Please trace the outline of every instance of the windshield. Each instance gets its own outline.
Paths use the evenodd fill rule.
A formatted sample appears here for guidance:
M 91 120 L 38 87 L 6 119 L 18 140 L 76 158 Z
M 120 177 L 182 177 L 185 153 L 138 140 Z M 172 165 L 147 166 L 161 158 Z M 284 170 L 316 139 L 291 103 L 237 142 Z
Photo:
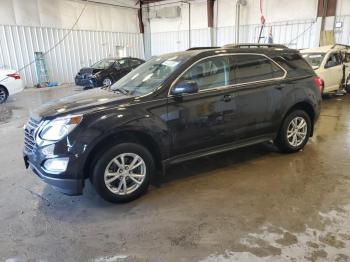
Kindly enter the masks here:
M 325 55 L 325 53 L 303 53 L 302 56 L 313 68 L 318 68 L 320 66 Z
M 119 90 L 131 95 L 141 96 L 152 92 L 158 88 L 179 66 L 191 57 L 186 53 L 180 55 L 176 54 L 169 55 L 157 57 L 152 59 L 138 67 L 134 70 L 121 79 L 111 86 L 111 90 L 117 91 Z
M 110 67 L 115 61 L 115 59 L 104 59 L 102 60 L 97 62 L 91 66 L 91 68 L 96 69 L 106 69 Z

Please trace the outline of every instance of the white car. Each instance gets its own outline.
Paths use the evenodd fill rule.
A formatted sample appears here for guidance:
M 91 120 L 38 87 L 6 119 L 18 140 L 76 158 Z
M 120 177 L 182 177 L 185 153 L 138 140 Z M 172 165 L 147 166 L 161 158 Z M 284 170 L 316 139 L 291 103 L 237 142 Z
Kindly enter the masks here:
M 315 72 L 322 80 L 324 84 L 323 93 L 328 93 L 340 90 L 344 88 L 350 93 L 350 46 L 340 45 L 336 45 L 332 45 L 309 49 L 305 49 L 300 51 L 304 59 L 311 65 Z
M 7 100 L 8 96 L 21 92 L 24 88 L 24 83 L 19 74 L 14 70 L 8 70 L 0 69 L 0 104 L 5 102 Z

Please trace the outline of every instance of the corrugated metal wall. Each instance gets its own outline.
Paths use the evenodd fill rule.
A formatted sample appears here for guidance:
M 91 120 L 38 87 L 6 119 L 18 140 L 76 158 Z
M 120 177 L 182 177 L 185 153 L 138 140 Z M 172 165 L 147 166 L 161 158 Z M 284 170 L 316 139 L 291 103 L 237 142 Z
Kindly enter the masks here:
M 81 67 L 89 65 L 102 58 L 117 55 L 117 46 L 125 46 L 125 55 L 144 58 L 142 34 L 128 33 L 73 30 L 71 34 L 56 48 L 46 55 L 46 60 L 51 81 L 66 82 L 72 82 L 75 74 Z M 34 52 L 45 52 L 67 34 L 69 30 L 50 28 L 0 25 L 0 68 L 12 68 L 17 70 L 34 59 Z M 271 25 L 274 43 L 286 44 L 292 48 L 307 48 L 317 46 L 319 38 L 317 24 L 314 20 L 305 20 L 301 21 L 290 21 L 267 24 L 262 35 L 266 37 Z M 188 31 L 174 31 L 174 32 L 151 33 L 152 55 L 157 55 L 165 53 L 186 50 L 189 46 L 189 36 Z M 341 16 L 336 19 L 343 22 L 343 28 L 335 30 L 336 42 L 350 45 L 350 16 Z M 240 43 L 257 42 L 260 29 L 260 25 L 242 25 L 240 32 Z M 210 32 L 208 28 L 191 30 L 191 46 L 210 46 Z M 235 27 L 222 27 L 217 29 L 216 36 L 218 47 L 235 41 Z M 35 63 L 20 72 L 28 87 L 37 83 Z M 266 38 L 261 42 L 267 42 Z
M 45 56 L 49 73 L 50 81 L 67 82 L 72 82 L 75 75 L 81 67 L 88 66 L 97 61 L 105 57 L 117 55 L 117 46 L 121 46 L 125 47 L 125 55 L 141 58 L 144 58 L 142 35 L 133 33 L 105 32 L 78 30 L 73 30 L 63 42 Z M 63 29 L 5 25 L 0 25 L 0 68 L 10 68 L 18 70 L 20 68 L 34 60 L 34 52 L 45 52 L 53 46 L 69 32 L 69 30 Z M 38 82 L 36 75 L 35 63 L 20 72 L 27 86 L 32 86 Z
M 261 39 L 261 43 L 266 43 L 268 32 L 272 26 L 273 41 L 276 43 L 285 44 L 292 48 L 308 48 L 317 46 L 319 37 L 317 27 L 318 26 L 315 20 L 303 20 L 301 21 L 290 21 L 266 24 L 262 34 L 265 38 Z M 186 50 L 189 46 L 188 39 L 188 31 L 184 31 L 164 32 L 151 34 L 152 48 L 152 55 L 157 55 L 170 52 Z M 260 25 L 256 24 L 250 25 L 242 25 L 240 28 L 240 43 L 255 43 L 257 42 L 260 30 Z M 235 29 L 234 25 L 229 27 L 218 27 L 216 34 L 217 45 L 220 46 L 231 43 L 235 43 Z M 204 29 L 191 30 L 191 46 L 211 46 L 209 29 Z
M 151 49 L 152 55 L 158 55 L 171 52 L 181 51 L 185 50 L 189 48 L 189 35 L 188 30 L 182 30 L 180 31 L 152 33 L 151 34 Z M 209 28 L 204 28 L 206 29 L 201 29 L 191 30 L 191 47 L 198 46 L 210 46 L 210 37 Z
M 318 37 L 317 24 L 315 20 L 304 20 L 302 21 L 291 21 L 271 23 L 267 23 L 263 29 L 262 35 L 264 38 L 260 40 L 260 43 L 267 43 L 267 38 L 270 28 L 272 28 L 273 43 L 285 44 L 291 48 L 301 49 L 299 48 L 305 48 L 316 47 L 318 44 Z M 242 25 L 240 28 L 240 43 L 257 43 L 261 27 L 259 24 L 251 25 Z M 231 43 L 235 43 L 235 27 L 223 27 L 217 29 L 217 45 L 221 46 L 227 44 Z
M 336 43 L 348 45 L 350 45 L 350 16 L 340 16 L 335 20 L 338 22 L 342 22 L 342 28 L 338 29 L 335 29 L 335 39 Z

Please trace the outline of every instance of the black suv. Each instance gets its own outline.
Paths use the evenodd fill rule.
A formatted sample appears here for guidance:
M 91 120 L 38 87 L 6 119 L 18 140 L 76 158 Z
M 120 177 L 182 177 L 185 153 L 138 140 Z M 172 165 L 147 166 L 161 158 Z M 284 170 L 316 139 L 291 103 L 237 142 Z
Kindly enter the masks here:
M 25 130 L 24 158 L 26 166 L 46 182 L 64 193 L 74 195 L 82 193 L 85 181 L 88 177 L 98 193 L 106 200 L 114 202 L 126 202 L 138 197 L 147 190 L 152 176 L 163 173 L 168 165 L 224 151 L 273 140 L 278 148 L 284 152 L 295 152 L 303 148 L 313 133 L 314 125 L 320 113 L 322 82 L 298 52 L 279 45 L 231 45 L 220 48 L 205 49 L 201 48 L 159 56 L 145 63 L 108 88 L 95 89 L 55 101 L 43 106 L 32 114 Z
M 137 58 L 128 57 L 119 59 L 115 58 L 107 58 L 97 62 L 89 67 L 81 68 L 75 77 L 75 84 L 79 86 L 83 86 L 89 88 L 105 86 L 109 86 L 118 80 L 143 63 L 145 61 Z

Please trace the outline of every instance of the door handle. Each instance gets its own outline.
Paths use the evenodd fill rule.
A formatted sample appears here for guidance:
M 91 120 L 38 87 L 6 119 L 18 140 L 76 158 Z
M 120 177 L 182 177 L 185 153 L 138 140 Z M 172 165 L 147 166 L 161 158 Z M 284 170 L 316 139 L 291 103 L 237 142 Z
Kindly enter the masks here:
M 224 95 L 221 100 L 221 101 L 226 102 L 228 102 L 232 100 L 232 96 L 230 95 Z

